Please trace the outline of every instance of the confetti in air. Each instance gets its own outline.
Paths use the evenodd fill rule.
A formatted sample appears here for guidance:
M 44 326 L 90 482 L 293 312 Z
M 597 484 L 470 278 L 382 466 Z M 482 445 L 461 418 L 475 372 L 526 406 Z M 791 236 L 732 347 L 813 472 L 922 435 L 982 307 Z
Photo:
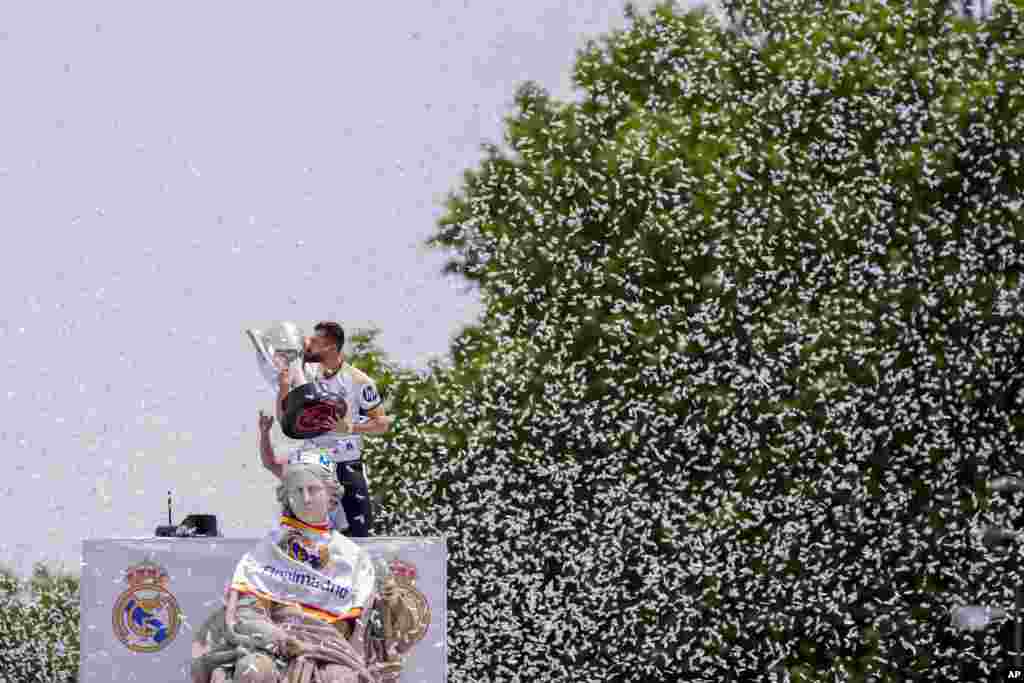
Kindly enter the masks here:
M 450 681 L 607 681 L 854 680 L 995 680 L 1014 654 L 1014 622 L 1006 616 L 1022 578 L 1016 553 L 986 549 L 984 527 L 1001 524 L 1024 532 L 1024 496 L 987 486 L 997 476 L 1024 476 L 1024 290 L 1024 221 L 1024 8 L 1020 2 L 727 0 L 690 10 L 666 4 L 580 51 L 574 67 L 577 101 L 562 104 L 531 82 L 519 87 L 503 146 L 486 145 L 483 159 L 451 196 L 430 245 L 449 256 L 446 273 L 478 290 L 484 312 L 427 371 L 404 371 L 373 354 L 374 333 L 354 341 L 353 363 L 377 379 L 397 424 L 365 448 L 380 504 L 377 535 L 445 535 L 449 547 L 447 649 Z M 19 680 L 67 678 L 77 651 L 77 603 L 68 594 L 41 609 L 12 578 L 0 574 L 0 674 Z M 93 493 L 109 505 L 106 473 Z M 59 633 L 59 649 L 36 633 Z
M 450 680 L 759 680 L 770 671 L 821 679 L 982 679 L 1012 660 L 1012 623 L 999 623 L 970 638 L 952 628 L 949 609 L 958 604 L 1010 606 L 1019 575 L 1011 556 L 986 553 L 971 531 L 979 524 L 1010 521 L 1024 530 L 1021 496 L 986 493 L 987 478 L 1022 473 L 1022 222 L 1024 95 L 1021 4 L 997 1 L 966 15 L 957 3 L 722 3 L 690 12 L 664 7 L 580 53 L 573 76 L 582 94 L 577 103 L 562 104 L 531 83 L 520 88 L 503 149 L 494 146 L 452 197 L 432 243 L 452 256 L 447 269 L 478 287 L 486 311 L 428 376 L 394 382 L 398 431 L 372 453 L 376 476 L 397 484 L 383 496 L 390 533 L 444 533 L 449 537 Z

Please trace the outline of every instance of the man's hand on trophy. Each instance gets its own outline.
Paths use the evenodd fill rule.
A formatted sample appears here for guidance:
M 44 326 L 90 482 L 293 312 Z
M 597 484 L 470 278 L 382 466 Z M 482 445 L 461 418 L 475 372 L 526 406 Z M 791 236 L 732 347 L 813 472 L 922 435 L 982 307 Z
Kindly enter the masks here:
M 278 383 L 279 389 L 283 394 L 287 394 L 290 390 L 291 386 L 290 379 L 290 369 L 286 367 L 279 370 L 278 375 Z
M 273 354 L 273 366 L 279 370 L 289 367 L 290 361 L 289 354 L 281 351 L 279 351 Z
M 265 415 L 261 409 L 259 412 L 259 428 L 262 434 L 269 434 L 274 424 L 274 417 Z
M 327 423 L 330 427 L 330 431 L 335 433 L 348 435 L 352 433 L 352 422 L 350 416 L 346 415 L 340 419 L 336 416 L 327 419 Z

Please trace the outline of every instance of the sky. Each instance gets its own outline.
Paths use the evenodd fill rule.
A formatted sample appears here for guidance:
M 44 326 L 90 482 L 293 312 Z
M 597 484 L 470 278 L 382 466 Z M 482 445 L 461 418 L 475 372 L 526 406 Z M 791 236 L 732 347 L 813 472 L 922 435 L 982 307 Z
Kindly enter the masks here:
M 516 86 L 532 79 L 563 100 L 574 98 L 570 75 L 576 49 L 624 22 L 622 0 L 542 0 L 393 3 L 245 3 L 234 1 L 213 3 L 8 3 L 0 17 L 0 75 L 5 101 L 0 115 L 0 223 L 7 247 L 0 277 L 0 348 L 4 348 L 0 451 L 8 463 L 0 484 L 0 563 L 25 574 L 37 560 L 78 573 L 82 539 L 146 537 L 167 518 L 167 491 L 173 491 L 174 522 L 193 512 L 216 514 L 226 536 L 256 538 L 275 520 L 274 479 L 258 465 L 257 412 L 273 405 L 243 329 L 289 319 L 309 330 L 318 319 L 336 319 L 348 329 L 379 326 L 381 347 L 396 361 L 413 367 L 446 353 L 451 338 L 479 313 L 479 301 L 461 282 L 440 275 L 445 255 L 422 246 L 435 229 L 445 195 L 459 189 L 464 171 L 477 166 L 482 142 L 500 143 Z

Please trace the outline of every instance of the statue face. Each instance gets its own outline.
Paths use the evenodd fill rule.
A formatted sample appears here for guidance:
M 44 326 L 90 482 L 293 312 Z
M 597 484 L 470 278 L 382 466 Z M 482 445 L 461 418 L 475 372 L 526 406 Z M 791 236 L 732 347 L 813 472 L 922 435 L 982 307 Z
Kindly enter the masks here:
M 313 473 L 304 468 L 297 468 L 290 473 L 286 473 L 287 480 L 288 500 L 292 510 L 299 519 L 305 523 L 318 525 L 326 523 L 331 501 L 326 488 L 320 479 Z

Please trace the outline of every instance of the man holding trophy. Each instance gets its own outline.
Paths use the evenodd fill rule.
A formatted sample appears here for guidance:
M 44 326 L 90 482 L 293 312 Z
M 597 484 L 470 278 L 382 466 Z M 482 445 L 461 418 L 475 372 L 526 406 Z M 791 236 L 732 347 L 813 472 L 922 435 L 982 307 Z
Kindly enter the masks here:
M 381 398 L 372 379 L 346 362 L 342 350 L 345 338 L 343 329 L 337 322 L 321 322 L 314 327 L 314 336 L 306 338 L 293 323 L 279 323 L 266 332 L 251 329 L 246 331 L 257 350 L 261 372 L 277 391 L 276 412 L 285 435 L 303 442 L 289 454 L 288 461 L 280 462 L 271 451 L 269 465 L 265 438 L 261 438 L 261 458 L 265 467 L 278 476 L 281 468 L 272 466 L 315 456 L 335 463 L 337 479 L 345 491 L 340 502 L 348 521 L 348 536 L 364 537 L 370 534 L 372 515 L 366 468 L 362 460 L 362 435 L 386 433 L 392 421 L 385 414 Z M 269 426 L 261 419 L 261 427 L 269 432 Z

